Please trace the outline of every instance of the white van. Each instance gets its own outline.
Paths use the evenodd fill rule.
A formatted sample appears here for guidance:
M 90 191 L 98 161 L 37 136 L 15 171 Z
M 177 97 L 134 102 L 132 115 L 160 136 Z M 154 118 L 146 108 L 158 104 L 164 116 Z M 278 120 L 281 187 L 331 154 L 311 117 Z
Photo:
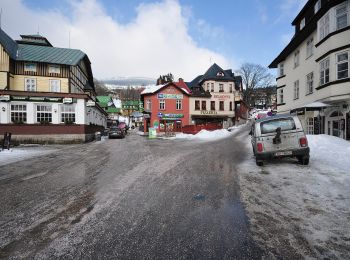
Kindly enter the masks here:
M 250 134 L 251 134 L 251 140 L 254 154 L 256 158 L 256 163 L 259 167 L 263 165 L 263 161 L 274 158 L 289 157 L 296 157 L 301 164 L 305 165 L 309 164 L 309 155 L 310 151 L 305 133 L 304 132 L 300 121 L 297 116 L 289 115 L 279 115 L 257 120 L 253 123 Z

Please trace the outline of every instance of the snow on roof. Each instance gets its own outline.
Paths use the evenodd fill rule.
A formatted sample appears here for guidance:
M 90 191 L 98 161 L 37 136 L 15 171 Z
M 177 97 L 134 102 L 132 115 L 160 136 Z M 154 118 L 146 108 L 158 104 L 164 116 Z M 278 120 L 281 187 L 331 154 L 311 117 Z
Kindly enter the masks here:
M 146 94 L 150 94 L 154 93 L 166 85 L 167 84 L 163 84 L 161 85 L 152 85 L 146 86 L 146 87 L 141 93 L 141 95 Z
M 146 86 L 146 87 L 141 93 L 141 95 L 146 94 L 151 94 L 156 92 L 165 86 L 169 84 L 172 84 L 181 89 L 184 93 L 189 94 L 190 94 L 190 91 L 186 84 L 183 82 L 171 82 L 173 83 L 168 83 L 160 85 L 154 85 Z

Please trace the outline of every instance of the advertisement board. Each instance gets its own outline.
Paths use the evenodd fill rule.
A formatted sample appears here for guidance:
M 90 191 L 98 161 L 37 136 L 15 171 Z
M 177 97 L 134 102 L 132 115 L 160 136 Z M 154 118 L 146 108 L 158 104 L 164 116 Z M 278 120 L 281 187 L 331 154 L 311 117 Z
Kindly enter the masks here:
M 157 136 L 156 128 L 149 128 L 149 138 L 152 139 L 156 138 Z

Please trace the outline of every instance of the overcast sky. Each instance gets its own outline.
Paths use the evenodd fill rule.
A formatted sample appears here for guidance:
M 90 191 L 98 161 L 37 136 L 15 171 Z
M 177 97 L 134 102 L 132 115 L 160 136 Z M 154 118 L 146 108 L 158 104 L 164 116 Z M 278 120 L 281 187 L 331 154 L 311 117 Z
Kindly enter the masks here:
M 214 62 L 226 69 L 237 70 L 242 63 L 250 62 L 268 66 L 290 40 L 294 31 L 291 22 L 303 6 L 307 0 L 224 0 L 218 1 L 204 0 L 54 0 L 0 0 L 2 11 L 2 29 L 14 39 L 20 39 L 19 34 L 34 34 L 38 32 L 45 37 L 56 47 L 69 47 L 83 50 L 91 59 L 94 76 L 99 79 L 136 76 L 156 78 L 161 74 L 171 73 L 188 81 L 201 74 Z

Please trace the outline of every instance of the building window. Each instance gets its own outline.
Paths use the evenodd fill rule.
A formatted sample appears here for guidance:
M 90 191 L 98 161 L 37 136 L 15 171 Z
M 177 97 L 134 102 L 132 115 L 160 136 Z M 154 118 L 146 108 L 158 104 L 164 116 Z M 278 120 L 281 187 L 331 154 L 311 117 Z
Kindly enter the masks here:
M 52 79 L 50 79 L 50 92 L 60 92 L 60 80 Z
M 322 61 L 321 63 L 320 61 L 320 85 L 321 85 L 325 84 L 329 82 L 329 58 L 326 58 L 328 59 Z
M 339 6 L 341 7 L 336 8 L 336 30 L 342 29 L 348 25 L 348 13 L 347 6 L 346 4 L 344 5 Z
M 58 65 L 49 65 L 49 73 L 52 74 L 60 74 L 60 66 Z
M 51 123 L 52 121 L 52 106 L 50 105 L 37 105 L 36 108 L 36 121 L 39 123 Z
M 337 65 L 337 79 L 341 79 L 348 78 L 349 76 L 349 57 L 348 52 L 344 52 L 336 55 Z
M 64 123 L 75 123 L 75 109 L 74 105 L 62 105 L 61 108 L 61 122 Z
M 231 112 L 233 109 L 232 103 L 233 104 L 231 100 L 229 103 L 229 108 Z
M 211 83 L 211 92 L 214 92 L 214 83 Z
M 231 84 L 233 83 L 229 84 L 229 92 L 232 93 L 233 91 L 233 84 Z
M 24 71 L 27 72 L 36 72 L 36 64 L 34 63 L 25 63 L 24 66 Z
M 200 101 L 199 100 L 195 100 L 195 110 L 200 110 Z
M 25 80 L 25 91 L 36 91 L 36 79 L 34 78 L 27 78 L 23 79 Z
M 146 100 L 146 108 L 147 110 L 151 110 L 151 100 Z
M 314 46 L 313 42 L 313 38 L 311 38 L 307 41 L 306 52 L 306 58 L 308 58 L 313 55 L 313 50 Z
M 308 117 L 306 121 L 307 125 L 307 129 L 306 130 L 307 134 L 312 135 L 314 134 L 314 118 L 310 117 L 309 118 Z
M 300 30 L 302 30 L 305 26 L 305 18 L 303 18 L 300 23 Z
M 313 93 L 313 72 L 312 72 L 308 74 L 307 73 L 306 80 L 306 94 L 310 94 Z
M 284 102 L 283 90 L 282 87 L 279 91 L 279 102 L 280 100 L 279 104 L 283 104 Z
M 216 108 L 215 107 L 215 101 L 211 101 L 211 109 L 213 112 Z
M 315 5 L 314 7 L 314 11 L 316 12 L 314 12 L 315 14 L 320 10 L 321 6 L 321 0 L 318 0 Z
M 159 100 L 159 110 L 165 110 L 165 100 Z
M 18 105 L 12 104 L 11 107 L 11 122 L 16 123 L 25 123 L 27 118 L 27 116 L 26 105 Z
M 220 101 L 219 104 L 219 109 L 220 111 L 224 111 L 224 101 Z
M 204 110 L 206 110 L 206 101 L 202 101 L 201 105 L 201 109 Z
M 319 22 L 319 40 L 321 40 L 327 36 L 329 34 L 330 30 L 330 24 L 329 13 L 328 13 L 322 17 Z
M 182 100 L 178 100 L 180 99 L 176 100 L 176 109 L 178 110 L 182 110 Z
M 207 90 L 209 93 L 210 89 L 210 85 L 211 84 L 207 83 Z
M 219 84 L 219 92 L 224 92 L 224 84 Z
M 300 53 L 298 49 L 294 54 L 294 68 L 298 67 L 299 65 L 299 59 Z
M 294 82 L 294 99 L 299 99 L 299 80 L 298 80 Z
M 280 63 L 279 66 L 279 76 L 283 76 L 284 74 L 284 63 Z

